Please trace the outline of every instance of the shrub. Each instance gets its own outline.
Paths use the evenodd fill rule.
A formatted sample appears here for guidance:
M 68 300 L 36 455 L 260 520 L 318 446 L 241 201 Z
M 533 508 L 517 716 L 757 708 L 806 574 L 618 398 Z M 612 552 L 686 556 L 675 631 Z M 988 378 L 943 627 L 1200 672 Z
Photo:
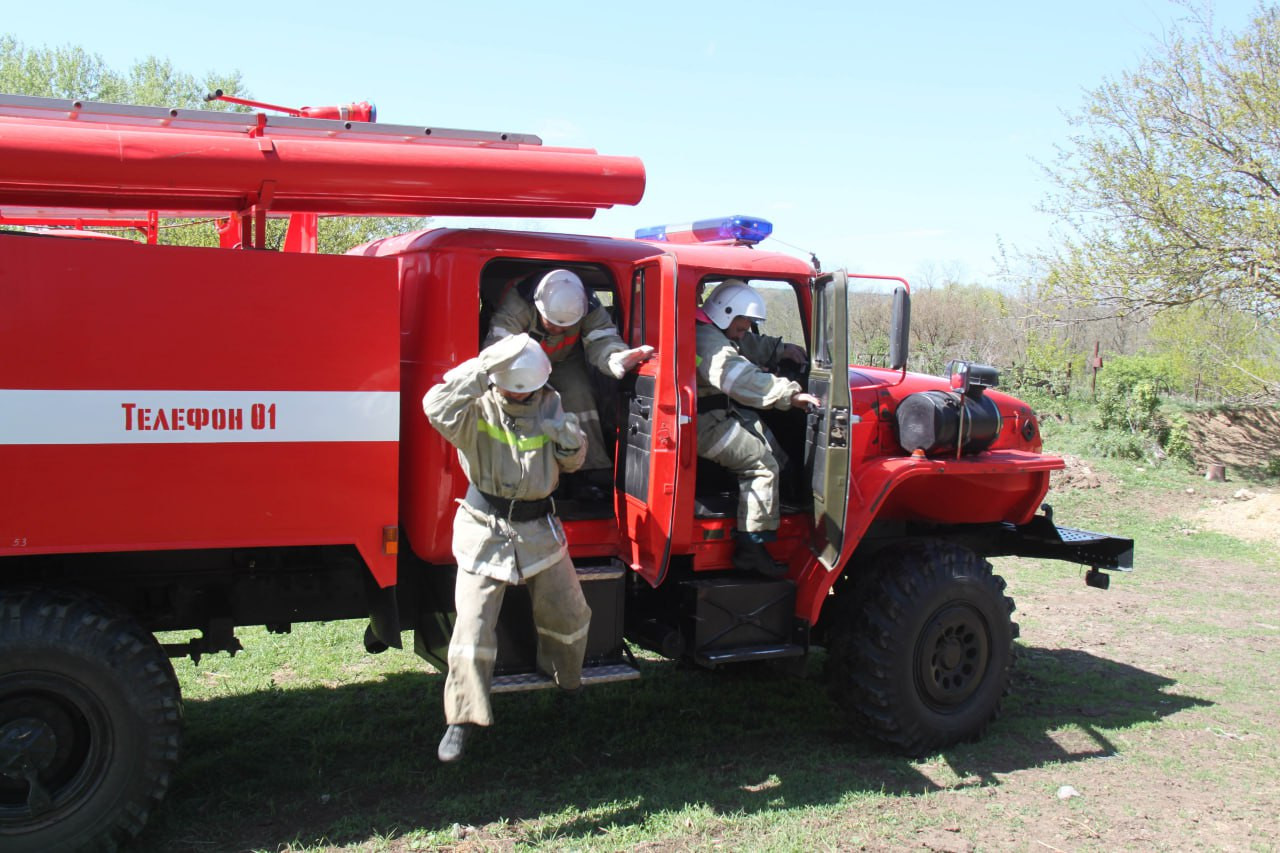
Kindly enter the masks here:
M 1166 432 L 1162 444 L 1169 458 L 1189 464 L 1193 462 L 1192 452 L 1193 448 L 1189 425 L 1185 418 L 1178 416 L 1172 419 Z
M 1280 455 L 1270 455 L 1264 467 L 1264 474 L 1269 478 L 1280 478 Z

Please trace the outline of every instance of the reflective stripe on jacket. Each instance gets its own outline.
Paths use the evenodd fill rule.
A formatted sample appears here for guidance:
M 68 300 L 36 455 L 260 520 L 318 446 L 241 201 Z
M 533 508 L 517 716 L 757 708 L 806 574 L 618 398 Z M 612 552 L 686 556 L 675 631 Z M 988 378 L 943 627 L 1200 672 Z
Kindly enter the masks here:
M 563 530 L 554 515 L 517 523 L 497 516 L 479 496 L 479 491 L 513 500 L 539 500 L 551 494 L 558 484 L 559 472 L 577 470 L 586 454 L 585 438 L 573 415 L 565 413 L 555 390 L 545 386 L 523 402 L 510 401 L 488 383 L 487 372 L 478 359 L 471 359 L 445 373 L 444 381 L 430 388 L 423 400 L 424 412 L 434 427 L 457 449 L 458 457 L 472 487 L 455 516 L 453 546 L 459 568 L 512 582 L 537 573 L 567 555 Z

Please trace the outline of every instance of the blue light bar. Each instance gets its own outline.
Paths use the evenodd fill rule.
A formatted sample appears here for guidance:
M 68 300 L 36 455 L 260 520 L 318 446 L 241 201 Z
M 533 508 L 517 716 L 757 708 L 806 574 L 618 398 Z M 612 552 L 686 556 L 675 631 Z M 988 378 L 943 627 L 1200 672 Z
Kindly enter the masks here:
M 635 233 L 636 239 L 677 243 L 718 243 L 755 244 L 770 236 L 773 226 L 769 221 L 747 216 L 736 215 L 714 219 L 705 219 L 686 224 L 659 226 L 637 229 Z

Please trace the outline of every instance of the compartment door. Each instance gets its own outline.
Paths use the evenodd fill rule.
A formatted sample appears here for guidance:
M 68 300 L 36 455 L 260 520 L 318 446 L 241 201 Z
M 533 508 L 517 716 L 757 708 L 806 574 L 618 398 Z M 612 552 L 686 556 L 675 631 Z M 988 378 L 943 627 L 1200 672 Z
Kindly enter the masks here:
M 813 498 L 814 526 L 811 547 L 821 563 L 829 570 L 836 568 L 843 543 L 850 475 L 850 415 L 851 397 L 848 368 L 848 278 L 844 270 L 819 276 L 814 283 L 811 324 L 813 343 L 808 391 L 823 400 L 822 409 L 808 414 L 805 451 Z

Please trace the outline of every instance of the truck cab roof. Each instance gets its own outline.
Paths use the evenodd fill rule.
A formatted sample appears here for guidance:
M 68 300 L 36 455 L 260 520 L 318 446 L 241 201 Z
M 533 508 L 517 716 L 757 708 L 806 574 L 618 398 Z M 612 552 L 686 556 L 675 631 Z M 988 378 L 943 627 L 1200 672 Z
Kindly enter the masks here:
M 816 273 L 808 262 L 788 255 L 735 245 L 677 244 L 600 236 L 474 228 L 431 228 L 381 239 L 350 249 L 349 254 L 384 257 L 429 250 L 473 250 L 489 254 L 516 254 L 524 256 L 542 253 L 557 257 L 579 255 L 599 260 L 635 261 L 660 255 L 674 256 L 680 268 L 696 269 L 698 276 L 717 273 L 761 278 L 808 279 Z

